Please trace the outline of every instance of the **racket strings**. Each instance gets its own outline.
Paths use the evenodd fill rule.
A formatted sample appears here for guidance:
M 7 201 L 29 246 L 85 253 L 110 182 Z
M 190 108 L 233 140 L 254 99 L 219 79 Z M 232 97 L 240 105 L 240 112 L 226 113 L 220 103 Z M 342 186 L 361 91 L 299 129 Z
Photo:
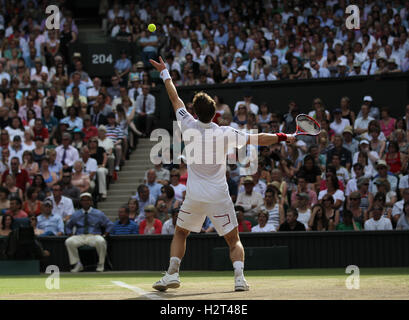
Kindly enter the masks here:
M 300 130 L 306 133 L 314 135 L 318 134 L 320 132 L 320 128 L 318 124 L 316 122 L 305 116 L 299 115 L 301 116 L 297 117 L 297 124 Z

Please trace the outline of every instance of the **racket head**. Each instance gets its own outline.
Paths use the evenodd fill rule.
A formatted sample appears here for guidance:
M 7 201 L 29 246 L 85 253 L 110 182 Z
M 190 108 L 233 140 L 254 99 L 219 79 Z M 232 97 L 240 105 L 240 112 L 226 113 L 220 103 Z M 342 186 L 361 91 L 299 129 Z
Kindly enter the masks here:
M 305 114 L 299 114 L 296 118 L 296 130 L 295 135 L 304 135 L 317 136 L 321 132 L 321 128 L 319 124 L 316 120 L 309 116 Z

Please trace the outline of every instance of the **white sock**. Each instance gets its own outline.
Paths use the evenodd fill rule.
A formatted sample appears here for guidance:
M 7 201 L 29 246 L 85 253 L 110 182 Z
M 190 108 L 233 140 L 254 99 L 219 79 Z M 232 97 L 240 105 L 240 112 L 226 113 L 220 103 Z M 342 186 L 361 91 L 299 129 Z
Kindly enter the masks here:
M 181 259 L 177 257 L 171 257 L 170 260 L 169 267 L 167 273 L 170 274 L 179 273 L 179 269 L 181 261 Z
M 235 277 L 243 276 L 244 262 L 242 261 L 236 261 L 232 263 L 234 264 L 233 265 Z

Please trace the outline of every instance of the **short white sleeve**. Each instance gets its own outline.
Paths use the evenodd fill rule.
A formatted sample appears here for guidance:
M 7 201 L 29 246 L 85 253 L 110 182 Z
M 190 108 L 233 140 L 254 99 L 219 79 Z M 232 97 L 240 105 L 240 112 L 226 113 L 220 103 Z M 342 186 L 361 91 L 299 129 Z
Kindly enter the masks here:
M 192 128 L 196 120 L 193 117 L 186 109 L 186 108 L 183 107 L 176 110 L 176 118 L 182 131 L 182 133 L 187 129 Z

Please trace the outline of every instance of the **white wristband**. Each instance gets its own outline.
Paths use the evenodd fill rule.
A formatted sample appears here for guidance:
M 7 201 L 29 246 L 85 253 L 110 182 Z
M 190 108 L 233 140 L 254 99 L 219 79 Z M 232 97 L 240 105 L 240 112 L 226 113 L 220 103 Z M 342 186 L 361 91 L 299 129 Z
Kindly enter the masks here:
M 165 80 L 170 79 L 171 79 L 171 77 L 167 69 L 165 69 L 161 71 L 160 74 L 161 79 L 165 82 Z

